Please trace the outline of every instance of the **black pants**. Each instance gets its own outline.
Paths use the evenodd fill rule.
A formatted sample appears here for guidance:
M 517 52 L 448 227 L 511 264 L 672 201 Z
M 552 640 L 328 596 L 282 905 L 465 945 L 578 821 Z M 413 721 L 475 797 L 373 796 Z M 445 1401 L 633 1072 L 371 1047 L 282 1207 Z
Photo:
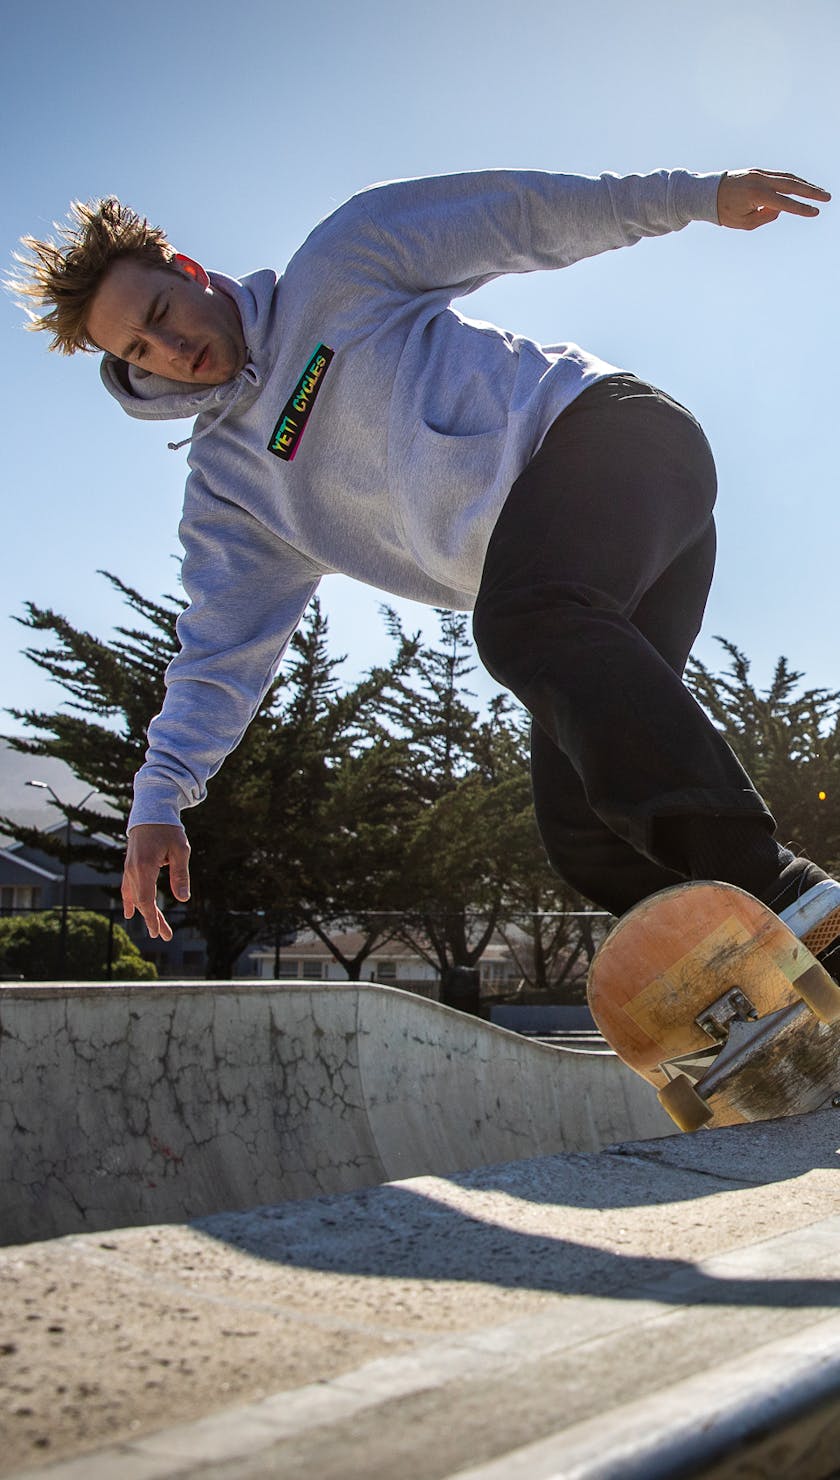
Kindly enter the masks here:
M 532 778 L 537 819 L 550 860 L 567 883 L 617 915 L 648 894 L 688 877 L 719 877 L 755 890 L 757 873 L 773 876 L 780 850 L 772 838 L 773 820 L 740 763 L 680 680 L 702 618 L 714 566 L 716 470 L 707 440 L 695 419 L 672 399 L 630 376 L 621 375 L 590 387 L 559 417 L 509 495 L 489 545 L 473 624 L 479 653 L 490 673 L 519 699 L 532 716 Z M 749 865 L 742 877 L 724 847 L 713 871 L 715 828 L 724 818 L 750 822 Z

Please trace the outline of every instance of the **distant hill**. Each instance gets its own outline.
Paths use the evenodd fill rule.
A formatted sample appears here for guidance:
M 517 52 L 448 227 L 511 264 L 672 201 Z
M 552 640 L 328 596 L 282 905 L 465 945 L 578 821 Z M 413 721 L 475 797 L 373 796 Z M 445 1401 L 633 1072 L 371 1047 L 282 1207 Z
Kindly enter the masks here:
M 0 815 L 7 816 L 24 825 L 44 828 L 61 820 L 61 814 L 51 802 L 49 793 L 26 785 L 29 780 L 42 781 L 51 786 L 62 801 L 77 803 L 90 791 L 90 787 L 76 777 L 68 765 L 57 759 L 32 756 L 14 750 L 8 739 L 0 737 Z M 0 835 L 0 846 L 8 845 L 10 838 Z M 106 810 L 98 803 L 99 810 Z

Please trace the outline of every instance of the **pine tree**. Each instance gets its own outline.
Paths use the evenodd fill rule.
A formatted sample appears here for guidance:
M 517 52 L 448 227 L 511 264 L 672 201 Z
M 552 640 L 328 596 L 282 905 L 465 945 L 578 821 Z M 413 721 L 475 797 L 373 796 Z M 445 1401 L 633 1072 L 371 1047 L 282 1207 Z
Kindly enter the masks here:
M 410 782 L 417 803 L 412 826 L 406 829 L 403 874 L 404 937 L 444 974 L 453 967 L 477 965 L 493 936 L 512 882 L 509 836 L 523 810 L 531 809 L 527 762 L 523 762 L 511 702 L 503 695 L 492 702 L 487 720 L 468 701 L 473 696 L 465 684 L 476 664 L 465 615 L 439 610 L 440 642 L 417 647 L 416 659 L 390 715 L 411 753 Z
M 840 865 L 840 692 L 819 688 L 801 689 L 803 674 L 792 670 L 784 657 L 778 659 L 770 686 L 761 693 L 751 681 L 749 660 L 732 642 L 717 638 L 731 662 L 726 672 L 715 674 L 697 660 L 691 660 L 686 678 L 693 693 L 739 758 L 776 819 L 778 838 L 832 872 Z
M 395 766 L 405 759 L 377 718 L 380 699 L 413 659 L 415 644 L 410 638 L 399 641 L 392 664 L 376 669 L 344 693 L 334 672 L 344 660 L 328 656 L 327 624 L 316 599 L 292 640 L 288 661 L 241 742 L 210 786 L 204 804 L 185 815 L 194 854 L 191 901 L 175 915 L 202 934 L 208 946 L 208 977 L 228 978 L 241 951 L 261 935 L 276 940 L 304 923 L 323 932 L 336 911 L 347 916 L 353 895 L 373 908 L 373 889 L 398 871 L 395 849 L 385 857 L 386 817 L 391 817 L 391 844 L 396 838 Z M 35 736 L 13 740 L 14 747 L 32 754 L 59 756 L 119 815 L 89 807 L 67 811 L 76 826 L 73 856 L 112 872 L 115 851 L 95 841 L 98 832 L 122 845 L 124 820 L 131 803 L 133 778 L 146 750 L 146 725 L 163 701 L 165 668 L 177 650 L 176 620 L 183 603 L 171 596 L 153 603 L 113 576 L 107 576 L 140 623 L 120 627 L 110 643 L 78 629 L 58 613 L 30 604 L 22 623 L 29 631 L 52 638 L 47 647 L 29 646 L 25 654 L 70 695 L 69 705 L 54 712 L 11 711 Z M 64 846 L 56 837 L 3 820 L 14 837 L 55 854 Z M 383 937 L 382 920 L 376 923 L 360 959 Z
M 413 803 L 407 780 L 408 750 L 381 718 L 391 707 L 401 679 L 414 661 L 417 642 L 398 633 L 392 662 L 374 668 L 352 687 L 342 691 L 335 674 L 345 658 L 329 658 L 327 623 L 316 604 L 307 625 L 295 634 L 287 677 L 289 702 L 262 732 L 262 778 L 267 811 L 262 830 L 270 829 L 269 818 L 284 812 L 288 819 L 276 896 L 282 909 L 314 932 L 352 979 L 357 979 L 371 953 L 394 935 L 397 900 L 401 887 L 404 827 Z M 354 954 L 346 954 L 341 942 L 350 929 L 360 935 Z
M 56 756 L 69 764 L 77 776 L 98 790 L 98 801 L 109 803 L 117 815 L 89 806 L 81 813 L 68 813 L 79 831 L 87 831 L 89 841 L 74 843 L 74 856 L 111 872 L 114 866 L 114 851 L 95 842 L 94 832 L 124 844 L 124 820 L 131 806 L 133 778 L 145 755 L 147 723 L 163 702 L 165 669 L 178 648 L 175 624 L 184 603 L 171 595 L 153 602 L 109 573 L 103 573 L 139 621 L 137 625 L 119 626 L 111 642 L 75 628 L 64 616 L 29 603 L 22 624 L 30 631 L 52 637 L 50 646 L 25 648 L 26 656 L 60 685 L 70 697 L 67 706 L 53 712 L 11 711 L 37 738 L 11 740 L 15 748 L 32 754 Z M 253 742 L 248 736 L 226 769 L 225 785 L 214 789 L 203 808 L 190 819 L 191 838 L 202 865 L 195 875 L 192 899 L 181 913 L 182 923 L 198 928 L 208 944 L 208 976 L 226 976 L 261 924 L 249 831 L 249 815 L 253 805 Z M 16 837 L 54 853 L 60 844 L 47 834 L 35 834 L 6 820 L 3 825 Z
M 567 1001 L 580 1001 L 585 993 L 585 972 L 605 928 L 605 920 L 557 875 L 548 862 L 538 830 L 533 807 L 530 771 L 530 720 L 523 711 L 512 710 L 508 700 L 502 699 L 491 706 L 491 720 L 480 732 L 490 743 L 485 759 L 486 772 L 495 786 L 502 786 L 505 809 L 495 836 L 500 853 L 496 871 L 501 884 L 501 902 L 495 924 L 520 972 L 523 987 L 535 992 L 562 992 Z

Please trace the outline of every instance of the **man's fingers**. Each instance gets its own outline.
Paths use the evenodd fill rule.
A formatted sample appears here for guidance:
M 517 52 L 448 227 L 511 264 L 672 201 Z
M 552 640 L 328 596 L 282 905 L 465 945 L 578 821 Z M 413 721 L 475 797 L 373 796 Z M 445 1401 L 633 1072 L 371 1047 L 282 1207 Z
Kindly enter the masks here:
M 161 938 L 167 941 L 172 939 L 172 931 L 165 917 L 158 908 L 155 900 L 150 903 L 146 902 L 138 902 L 138 908 L 145 922 L 150 938 Z
M 789 173 L 757 170 L 753 172 L 774 189 L 785 194 L 795 194 L 811 199 L 826 201 L 831 199 L 830 192 L 803 178 Z
M 169 875 L 170 890 L 175 898 L 184 902 L 190 898 L 190 886 L 189 863 L 190 850 L 188 842 L 184 836 L 183 842 L 170 850 Z
M 819 215 L 818 207 L 810 205 L 804 202 L 774 191 L 768 191 L 759 197 L 759 203 L 763 211 L 773 211 L 777 217 L 780 212 L 810 217 Z
M 137 908 L 131 884 L 129 880 L 127 872 L 124 872 L 121 887 L 121 892 L 124 917 L 127 921 L 133 917 Z
M 145 922 L 149 934 L 153 939 L 162 934 L 166 939 L 171 938 L 171 930 L 166 936 L 162 927 L 169 931 L 168 924 L 158 910 L 153 886 L 150 893 L 148 887 L 143 880 L 134 881 L 127 871 L 124 878 L 122 891 L 124 918 L 131 919 L 137 910 Z
M 155 908 L 156 924 L 156 932 L 159 937 L 165 941 L 171 941 L 173 932 L 165 917 L 160 910 Z

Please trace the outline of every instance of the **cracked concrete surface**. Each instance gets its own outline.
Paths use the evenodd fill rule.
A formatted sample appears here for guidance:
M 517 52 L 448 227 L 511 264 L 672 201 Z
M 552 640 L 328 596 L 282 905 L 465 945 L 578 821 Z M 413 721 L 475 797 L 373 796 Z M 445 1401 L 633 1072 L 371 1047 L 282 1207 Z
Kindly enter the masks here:
M 364 1187 L 427 1172 L 448 1172 L 512 1158 L 566 1151 L 593 1151 L 624 1135 L 650 1137 L 670 1132 L 670 1123 L 645 1085 L 613 1057 L 550 1049 L 409 994 L 368 984 L 321 986 L 169 984 L 157 985 L 0 987 L 0 1242 L 22 1242 L 71 1232 L 163 1221 Z

